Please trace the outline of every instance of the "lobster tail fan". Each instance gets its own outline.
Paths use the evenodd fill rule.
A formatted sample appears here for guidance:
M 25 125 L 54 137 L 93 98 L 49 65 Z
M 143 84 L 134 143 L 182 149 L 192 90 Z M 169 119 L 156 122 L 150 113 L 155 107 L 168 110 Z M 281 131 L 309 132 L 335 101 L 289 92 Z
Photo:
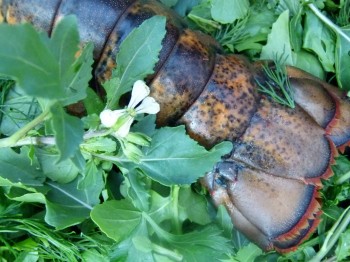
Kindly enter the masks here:
M 299 244 L 313 233 L 315 228 L 319 224 L 320 209 L 319 196 L 316 185 L 308 185 L 300 181 L 281 177 L 275 177 L 245 165 L 229 161 L 225 161 L 218 164 L 216 168 L 203 181 L 205 185 L 212 193 L 212 197 L 216 205 L 224 205 L 228 211 L 236 228 L 242 232 L 250 239 L 257 243 L 261 247 L 266 250 L 276 249 L 280 252 L 288 252 L 296 249 Z
M 300 69 L 292 67 L 287 67 L 287 72 L 292 84 L 297 90 L 296 102 L 304 108 L 310 115 L 314 117 L 317 122 L 321 122 L 320 125 L 326 129 L 328 137 L 333 141 L 336 146 L 340 151 L 344 151 L 345 147 L 350 145 L 350 99 L 346 95 L 346 94 L 337 88 L 319 79 Z M 310 93 L 316 93 L 308 101 L 308 105 L 303 104 L 302 98 L 310 95 Z M 331 109 L 326 113 L 327 117 L 323 119 L 318 116 L 320 112 L 329 110 L 327 108 Z M 313 108 L 312 110 L 308 110 L 308 108 Z

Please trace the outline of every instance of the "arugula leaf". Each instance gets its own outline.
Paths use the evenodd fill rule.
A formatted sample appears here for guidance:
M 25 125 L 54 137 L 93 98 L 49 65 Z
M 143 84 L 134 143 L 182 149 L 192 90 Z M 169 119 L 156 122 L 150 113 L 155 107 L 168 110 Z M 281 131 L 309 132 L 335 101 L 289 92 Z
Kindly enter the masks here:
M 338 34 L 337 35 L 335 53 L 335 60 L 336 76 L 339 87 L 340 87 L 348 91 L 350 91 L 350 69 L 349 71 L 350 65 L 350 44 L 348 41 Z M 349 36 L 350 38 L 350 25 L 346 26 L 347 27 L 342 28 L 343 32 Z
M 63 90 L 60 85 L 59 74 L 59 67 L 57 62 L 48 45 L 47 37 L 37 32 L 32 25 L 26 24 L 11 26 L 7 24 L 0 24 L 0 52 L 0 74 L 9 76 L 15 80 L 21 88 L 25 91 L 27 95 L 52 99 L 58 99 L 64 95 Z
M 45 179 L 45 177 L 39 168 L 36 162 L 32 164 L 30 159 L 27 157 L 28 152 L 28 148 L 24 146 L 19 154 L 15 153 L 12 149 L 8 148 L 0 148 L 0 167 L 1 165 L 0 174 L 0 186 L 23 185 L 27 187 L 42 186 Z
M 247 14 L 249 6 L 249 1 L 247 0 L 212 0 L 211 3 L 212 6 L 211 11 L 211 15 L 214 20 L 219 22 L 223 24 L 231 23 L 238 19 L 242 18 Z
M 64 161 L 59 161 L 60 157 L 57 153 L 50 152 L 47 150 L 36 148 L 35 150 L 35 154 L 39 162 L 45 176 L 54 181 L 61 183 L 68 183 L 74 180 L 77 176 L 79 172 L 78 168 L 74 165 L 70 159 L 62 160 Z
M 192 222 L 196 223 L 200 225 L 205 225 L 210 223 L 211 219 L 208 213 L 204 212 L 207 207 L 207 201 L 204 196 L 194 193 L 191 188 L 192 187 L 181 187 L 179 194 L 179 202 L 178 206 L 179 212 L 179 218 L 181 222 L 184 222 L 187 218 Z
M 59 161 L 62 161 L 72 157 L 76 154 L 83 139 L 83 135 L 84 131 L 83 126 L 83 122 L 76 117 L 69 115 L 65 112 L 63 108 L 58 106 L 58 107 L 51 107 L 52 117 L 52 125 L 55 135 L 56 144 L 58 149 L 60 153 L 60 157 Z
M 326 71 L 330 72 L 334 72 L 334 62 L 335 40 L 334 36 L 330 30 L 319 20 L 317 16 L 310 11 L 306 11 L 306 16 L 305 27 L 304 31 L 303 48 L 311 50 L 317 54 L 321 63 Z
M 50 189 L 46 196 L 46 208 L 45 221 L 49 224 L 56 227 L 58 229 L 63 229 L 80 223 L 89 217 L 90 212 L 97 203 L 99 203 L 99 198 L 100 192 L 96 192 L 94 185 L 89 185 L 91 186 L 80 191 L 77 187 L 79 182 L 79 178 L 76 178 L 75 180 L 67 184 L 60 184 L 52 181 L 48 181 L 45 183 Z
M 268 59 L 273 60 L 277 57 L 284 57 L 286 65 L 293 65 L 292 54 L 289 33 L 289 11 L 287 10 L 280 14 L 280 15 L 274 24 L 273 24 L 271 32 L 268 36 L 267 44 L 262 48 L 261 52 L 260 59 Z
M 173 128 L 167 127 L 156 130 L 155 134 L 152 137 L 152 141 L 151 146 L 143 149 L 143 155 L 138 166 L 127 162 L 122 162 L 121 166 L 130 170 L 137 168 L 142 169 L 148 176 L 164 185 L 185 184 L 190 184 L 194 182 L 200 177 L 204 176 L 205 172 L 210 171 L 216 163 L 220 160 L 222 156 L 228 153 L 232 150 L 232 142 L 223 142 L 217 145 L 208 151 L 187 136 L 184 126 L 179 126 Z
M 145 21 L 137 28 L 132 31 L 121 44 L 116 59 L 118 65 L 112 76 L 119 79 L 117 85 L 106 89 L 107 93 L 107 108 L 114 108 L 117 104 L 121 95 L 131 90 L 132 84 L 137 80 L 143 79 L 148 75 L 154 73 L 154 67 L 158 59 L 150 59 L 158 56 L 162 46 L 161 44 L 166 32 L 165 28 L 166 18 L 159 16 L 155 16 Z
M 132 231 L 136 229 L 141 222 L 142 218 L 141 212 L 135 208 L 131 202 L 127 200 L 120 200 L 118 201 L 112 200 L 103 203 L 94 207 L 91 212 L 91 218 L 107 236 L 115 240 L 117 243 L 125 239 L 131 235 Z

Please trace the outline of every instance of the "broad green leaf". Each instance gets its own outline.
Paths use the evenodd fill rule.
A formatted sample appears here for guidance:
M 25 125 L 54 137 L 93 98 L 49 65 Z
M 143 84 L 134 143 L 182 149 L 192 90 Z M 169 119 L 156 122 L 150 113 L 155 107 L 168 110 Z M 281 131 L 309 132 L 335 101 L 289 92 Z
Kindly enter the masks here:
M 210 216 L 207 211 L 207 202 L 206 198 L 202 195 L 197 194 L 192 191 L 191 187 L 181 187 L 179 194 L 179 202 L 178 206 L 179 212 L 179 218 L 183 223 L 187 218 L 191 221 L 200 225 L 205 225 L 211 222 Z
M 3 179 L 0 179 L 0 185 L 12 185 L 16 184 L 21 185 L 28 187 L 38 186 L 42 186 L 45 179 L 45 177 L 36 162 L 32 164 L 30 159 L 27 157 L 28 149 L 29 148 L 23 147 L 20 153 L 15 153 L 12 149 L 8 148 L 0 148 L 0 177 Z
M 128 237 L 116 246 L 115 249 L 111 250 L 110 254 L 109 254 L 112 261 L 121 261 L 134 262 L 153 261 L 152 258 L 152 254 L 146 254 L 137 249 L 134 244 L 133 239 L 135 237 L 143 237 L 148 238 L 149 233 L 147 227 L 146 220 L 142 219 L 141 218 L 139 226 L 138 224 L 135 229 L 130 233 Z
M 142 218 L 141 212 L 135 208 L 131 202 L 127 200 L 122 200 L 118 201 L 112 200 L 99 205 L 95 206 L 91 212 L 91 218 L 101 230 L 103 232 L 109 237 L 115 240 L 117 243 L 129 237 L 132 233 L 138 226 L 141 222 Z
M 184 126 L 180 126 L 172 128 L 168 127 L 158 129 L 153 136 L 151 146 L 143 149 L 144 156 L 141 157 L 141 161 L 138 167 L 144 171 L 148 176 L 164 185 L 185 184 L 191 184 L 213 168 L 216 163 L 220 160 L 222 156 L 230 152 L 232 148 L 232 142 L 223 142 L 217 145 L 208 151 L 199 145 L 186 134 Z M 138 166 L 126 162 L 121 164 L 126 168 L 132 169 Z
M 310 50 L 316 53 L 325 71 L 334 72 L 334 64 L 335 60 L 334 56 L 335 46 L 335 38 L 331 30 L 327 28 L 325 24 L 314 14 L 310 11 L 306 11 L 306 17 L 304 31 L 303 48 Z
M 285 61 L 285 64 L 289 65 L 293 65 L 291 45 L 290 46 L 289 27 L 289 11 L 287 10 L 280 14 L 280 15 L 275 23 L 273 24 L 271 32 L 268 36 L 267 44 L 263 47 L 261 52 L 260 59 L 277 60 L 282 59 L 279 61 Z
M 47 150 L 36 148 L 35 153 L 45 176 L 54 181 L 61 183 L 68 183 L 74 180 L 77 176 L 79 172 L 78 168 L 74 165 L 70 159 L 62 160 L 64 161 L 59 162 L 60 157 L 59 154 L 47 151 Z
M 249 1 L 247 0 L 212 0 L 212 2 L 211 15 L 214 20 L 219 22 L 223 24 L 231 23 L 238 19 L 242 18 L 247 14 L 249 7 Z
M 59 106 L 55 106 L 51 108 L 52 116 L 52 126 L 54 130 L 55 134 L 55 138 L 57 147 L 60 153 L 60 161 L 65 160 L 74 156 L 79 149 L 79 145 L 83 140 L 83 135 L 84 131 L 83 126 L 83 122 L 76 117 L 67 114 L 64 109 Z
M 132 31 L 122 43 L 116 58 L 118 67 L 112 76 L 116 77 L 120 79 L 120 84 L 118 89 L 111 90 L 107 93 L 108 103 L 108 107 L 110 108 L 115 106 L 121 95 L 129 91 L 136 80 L 144 79 L 148 75 L 154 73 L 154 67 L 158 60 L 158 56 L 162 46 L 161 44 L 166 32 L 165 28 L 166 18 L 161 16 L 155 16 L 145 21 L 137 28 Z
M 350 65 L 350 42 L 346 41 L 343 37 L 338 34 L 337 35 L 336 45 L 335 52 L 335 60 L 336 74 L 337 80 L 339 87 L 348 91 L 350 91 L 350 69 L 349 71 Z M 350 38 L 350 24 L 349 26 L 342 28 L 343 32 L 349 36 Z
M 232 252 L 232 248 L 229 244 L 229 240 L 223 237 L 220 230 L 216 226 L 212 225 L 209 225 L 199 231 L 195 231 L 181 235 L 177 235 L 171 234 L 163 230 L 159 231 L 159 229 L 153 228 L 158 236 L 180 254 L 183 256 L 184 261 L 192 261 L 196 262 L 205 261 L 213 261 L 228 258 L 228 254 Z
M 79 40 L 79 34 L 77 28 L 77 20 L 75 16 L 69 15 L 62 19 L 54 29 L 50 41 L 50 45 L 49 47 L 52 53 L 55 57 L 58 63 L 59 69 L 59 77 L 62 79 L 64 76 L 64 74 L 74 61 L 74 57 L 78 50 Z
M 304 51 L 306 50 L 300 50 L 302 51 L 292 53 L 293 61 L 293 65 L 304 70 L 317 77 L 321 79 L 325 79 L 325 73 L 321 64 L 315 55 L 309 52 Z
M 84 188 L 84 190 L 80 190 L 77 188 L 79 180 L 78 178 L 68 184 L 60 184 L 55 182 L 49 181 L 45 183 L 50 189 L 46 196 L 46 210 L 45 221 L 58 229 L 62 229 L 70 226 L 75 225 L 80 223 L 89 217 L 90 212 L 93 208 L 93 206 L 99 203 L 99 195 L 95 194 L 95 190 L 93 186 L 89 188 Z
M 26 24 L 16 25 L 0 24 L 0 74 L 8 76 L 15 80 L 21 88 L 25 91 L 27 95 L 52 99 L 58 99 L 64 95 L 63 90 L 60 85 L 59 71 L 59 67 L 56 59 L 47 45 L 47 41 L 42 40 L 43 36 L 36 31 L 33 26 Z

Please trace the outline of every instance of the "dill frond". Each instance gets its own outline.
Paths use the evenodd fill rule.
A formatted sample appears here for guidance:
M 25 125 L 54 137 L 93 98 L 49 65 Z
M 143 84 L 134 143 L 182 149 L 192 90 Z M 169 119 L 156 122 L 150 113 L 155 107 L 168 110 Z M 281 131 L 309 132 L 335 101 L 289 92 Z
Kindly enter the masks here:
M 285 64 L 281 58 L 273 60 L 274 66 L 271 66 L 266 63 L 263 67 L 263 71 L 267 79 L 262 83 L 257 79 L 256 80 L 258 84 L 259 88 L 258 90 L 262 93 L 266 94 L 278 103 L 291 108 L 295 108 L 294 96 L 294 92 L 292 87 L 291 87 L 289 79 L 287 73 Z

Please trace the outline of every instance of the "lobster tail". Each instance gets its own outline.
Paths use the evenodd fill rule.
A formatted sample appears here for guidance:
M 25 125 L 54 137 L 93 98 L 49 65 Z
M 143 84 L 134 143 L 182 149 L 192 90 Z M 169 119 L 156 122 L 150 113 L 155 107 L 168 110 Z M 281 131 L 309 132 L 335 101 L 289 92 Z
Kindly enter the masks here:
M 145 20 L 155 15 L 167 16 L 166 34 L 154 74 L 148 77 L 152 96 L 159 102 L 161 110 L 157 117 L 158 126 L 167 125 L 185 124 L 189 135 L 208 148 L 221 141 L 228 140 L 233 142 L 234 148 L 203 180 L 204 185 L 208 188 L 216 205 L 225 205 L 236 227 L 267 251 L 274 248 L 283 253 L 294 249 L 313 232 L 319 221 L 320 209 L 318 190 L 321 186 L 321 180 L 328 177 L 332 174 L 330 166 L 334 161 L 337 147 L 343 150 L 350 140 L 350 102 L 338 89 L 296 68 L 288 67 L 287 71 L 291 85 L 295 92 L 296 109 L 288 108 L 278 104 L 268 97 L 258 92 L 256 78 L 268 81 L 259 63 L 250 64 L 245 58 L 235 55 L 222 55 L 218 43 L 210 37 L 188 29 L 182 19 L 157 1 L 149 0 L 53 0 L 45 1 L 41 4 L 33 0 L 0 0 L 0 19 L 12 23 L 27 21 L 48 32 L 65 15 L 76 14 L 82 43 L 90 41 L 95 43 L 94 58 L 96 59 L 95 76 L 98 81 L 102 82 L 110 77 L 112 69 L 116 66 L 115 57 L 120 44 L 131 31 Z

